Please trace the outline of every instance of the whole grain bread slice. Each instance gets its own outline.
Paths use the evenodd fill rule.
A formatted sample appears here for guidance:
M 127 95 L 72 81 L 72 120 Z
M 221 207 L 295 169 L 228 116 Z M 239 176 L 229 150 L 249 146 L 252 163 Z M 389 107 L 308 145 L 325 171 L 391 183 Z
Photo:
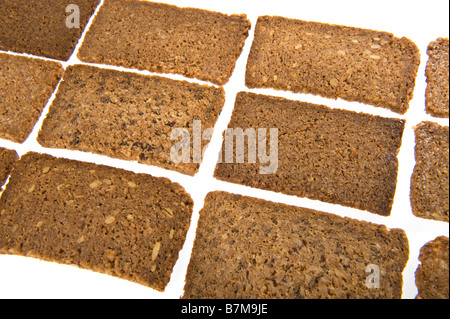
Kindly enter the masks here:
M 158 178 L 114 168 L 64 159 L 36 153 L 27 153 L 16 163 L 8 185 L 0 200 L 0 253 L 11 254 L 37 258 L 47 261 L 68 264 L 117 277 L 163 291 L 168 283 L 179 252 L 183 246 L 191 218 L 193 203 L 190 197 L 181 186 L 163 178 Z
M 68 68 L 48 114 L 38 135 L 38 142 L 45 147 L 69 149 L 95 153 L 125 160 L 137 161 L 144 164 L 153 165 L 191 175 L 195 174 L 199 168 L 202 154 L 196 155 L 191 151 L 194 146 L 194 121 L 200 121 L 199 132 L 195 131 L 200 139 L 201 151 L 206 147 L 209 141 L 202 138 L 205 130 L 213 128 L 223 107 L 225 99 L 224 89 L 163 78 L 105 69 L 82 65 L 76 65 Z M 174 157 L 172 152 L 179 142 L 179 137 L 176 130 L 186 132 L 189 137 L 185 142 L 190 143 L 189 156 L 180 160 Z
M 7 139 L 19 143 L 23 143 L 32 131 L 44 108 L 50 98 L 63 74 L 63 69 L 60 63 L 21 56 L 0 53 L 0 138 Z
M 413 96 L 415 81 L 420 61 L 420 51 L 410 39 L 396 37 L 390 33 L 344 26 L 290 19 L 279 17 L 264 16 L 259 18 L 256 26 L 255 37 L 248 61 L 246 76 L 246 85 L 251 88 L 270 88 L 292 91 L 296 93 L 308 93 L 335 99 L 339 98 L 350 101 L 354 101 L 381 107 L 403 114 L 408 110 L 409 103 Z
M 241 53 L 250 29 L 250 23 L 245 15 L 227 15 L 220 13 L 191 8 L 181 8 L 166 4 L 135 0 L 109 0 L 104 3 L 94 21 L 78 54 L 79 59 L 86 62 L 114 65 L 160 73 L 173 73 L 214 83 L 220 85 L 227 83 L 233 72 L 237 60 Z
M 204 208 L 201 211 L 191 260 L 189 264 L 184 295 L 184 299 L 310 299 L 329 298 L 342 299 L 377 298 L 402 298 L 402 272 L 407 262 L 409 253 L 408 242 L 404 231 L 397 229 L 389 230 L 384 226 L 369 223 L 302 208 L 221 192 L 207 194 Z
M 449 39 L 440 38 L 435 41 L 431 42 L 427 50 L 429 57 L 426 69 L 427 84 L 426 95 L 426 111 L 434 117 L 449 118 Z
M 416 299 L 449 299 L 449 238 L 442 236 L 426 244 L 421 250 L 419 259 L 421 263 L 416 271 L 416 282 L 419 293 Z
M 26 53 L 54 59 L 67 61 L 72 54 L 91 16 L 100 2 L 100 0 L 2 0 L 0 8 L 0 50 L 11 51 L 22 53 Z
M 440 221 L 449 222 L 449 126 L 445 127 L 433 122 L 423 122 L 415 127 L 416 140 L 415 153 L 416 164 L 414 170 L 411 180 L 411 202 L 413 213 L 418 217 Z
M 235 109 L 228 127 L 235 135 L 240 131 L 254 130 L 256 143 L 250 143 L 250 139 L 245 138 L 243 154 L 239 154 L 238 139 L 232 144 L 232 155 L 227 148 L 230 140 L 225 133 L 222 155 L 216 168 L 215 177 L 221 180 L 253 187 L 347 206 L 386 216 L 390 215 L 397 184 L 398 161 L 397 156 L 401 146 L 405 122 L 401 120 L 380 117 L 296 101 L 244 92 L 237 94 Z M 254 158 L 248 157 L 251 151 L 257 152 Z M 246 156 L 243 162 L 239 160 L 240 155 Z M 270 160 L 267 164 L 266 155 Z

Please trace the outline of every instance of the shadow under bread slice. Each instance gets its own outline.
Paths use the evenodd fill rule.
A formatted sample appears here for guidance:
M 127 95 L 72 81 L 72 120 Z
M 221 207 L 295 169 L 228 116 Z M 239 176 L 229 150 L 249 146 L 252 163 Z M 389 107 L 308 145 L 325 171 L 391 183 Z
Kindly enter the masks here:
M 204 207 L 201 212 L 191 260 L 188 267 L 184 299 L 317 299 L 321 298 L 350 299 L 377 298 L 386 299 L 401 298 L 403 281 L 402 274 L 409 257 L 409 246 L 404 230 L 395 229 L 389 230 L 384 226 L 351 219 L 307 209 L 270 202 L 254 198 L 220 192 L 215 192 L 207 195 Z
M 433 122 L 423 122 L 415 127 L 416 142 L 415 153 L 416 165 L 411 180 L 411 204 L 414 215 L 418 217 L 446 222 L 449 222 L 449 126 L 445 127 Z
M 264 16 L 259 18 L 256 26 L 255 37 L 248 61 L 246 76 L 246 84 L 251 88 L 271 88 L 318 95 L 329 98 L 360 102 L 389 109 L 398 113 L 405 114 L 409 107 L 409 103 L 413 96 L 416 77 L 420 62 L 420 51 L 410 39 L 396 37 L 390 33 L 344 26 L 290 19 L 279 17 Z
M 35 153 L 27 153 L 16 163 L 8 185 L 0 200 L 0 253 L 32 257 L 47 261 L 73 265 L 86 269 L 117 277 L 163 291 L 168 283 L 179 253 L 183 246 L 191 218 L 193 203 L 190 197 L 181 186 L 163 178 L 158 178 L 114 168 L 64 159 Z
M 55 98 L 38 136 L 38 142 L 45 147 L 84 151 L 161 167 L 190 175 L 194 175 L 199 169 L 201 157 L 189 152 L 188 157 L 181 160 L 174 159 L 171 152 L 179 141 L 178 134 L 172 135 L 179 130 L 188 133 L 190 146 L 194 144 L 194 121 L 201 121 L 202 132 L 197 132 L 201 141 L 204 130 L 214 127 L 224 104 L 225 98 L 224 89 L 163 78 L 104 69 L 81 65 L 76 65 L 67 69 Z M 203 140 L 201 150 L 208 144 L 209 140 Z
M 386 216 L 390 215 L 397 184 L 398 166 L 397 156 L 401 146 L 405 121 L 380 117 L 275 97 L 242 92 L 237 95 L 232 118 L 224 137 L 222 153 L 216 168 L 215 177 L 221 180 L 248 186 L 355 208 Z M 254 138 L 244 137 L 246 133 L 254 133 Z M 242 140 L 241 147 L 238 146 L 238 140 Z M 232 139 L 234 134 L 236 142 Z
M 182 8 L 171 5 L 146 1 L 128 0 L 110 0 L 105 1 L 86 36 L 78 54 L 79 59 L 85 62 L 113 65 L 160 73 L 173 73 L 210 82 L 219 85 L 223 85 L 228 82 L 234 70 L 236 62 L 242 51 L 251 26 L 249 21 L 245 15 L 228 15 L 216 12 L 190 8 Z
M 62 76 L 64 70 L 60 63 L 21 56 L 17 56 L 4 53 L 0 53 L 0 137 L 18 143 L 23 143 L 32 131 L 42 112 Z

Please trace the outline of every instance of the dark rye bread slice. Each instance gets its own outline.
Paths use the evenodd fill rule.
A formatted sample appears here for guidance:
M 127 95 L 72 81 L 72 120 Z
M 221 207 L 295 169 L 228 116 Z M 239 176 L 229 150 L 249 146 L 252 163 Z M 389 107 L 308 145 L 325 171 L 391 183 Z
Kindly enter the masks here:
M 36 55 L 54 59 L 67 61 L 72 54 L 81 36 L 84 29 L 101 0 L 2 0 L 0 7 L 0 50 L 11 51 Z M 79 7 L 79 24 L 80 28 L 68 28 L 66 21 L 73 22 L 71 14 L 76 13 L 67 6 L 75 4 Z
M 60 63 L 31 58 L 0 53 L 0 138 L 7 139 L 19 143 L 23 143 L 32 131 L 41 114 L 42 111 L 56 88 L 59 81 L 63 73 L 63 69 Z
M 104 3 L 88 33 L 78 54 L 79 59 L 86 62 L 115 65 L 160 73 L 173 73 L 214 83 L 220 85 L 227 83 L 233 72 L 237 60 L 241 53 L 251 26 L 245 15 L 230 15 L 190 8 L 180 8 L 175 6 L 145 1 L 131 0 L 109 0 Z
M 434 117 L 449 118 L 449 39 L 440 38 L 430 44 L 427 51 L 429 56 L 426 69 L 427 84 L 426 97 L 426 111 Z
M 125 160 L 130 160 L 192 175 L 198 171 L 199 165 L 192 152 L 187 162 L 173 162 L 171 151 L 180 139 L 171 140 L 171 134 L 176 129 L 186 129 L 193 140 L 193 121 L 200 120 L 203 129 L 213 128 L 224 104 L 225 98 L 223 89 L 163 78 L 97 68 L 89 66 L 77 65 L 67 69 L 54 101 L 39 133 L 38 142 L 45 147 L 69 149 L 95 153 Z M 204 147 L 208 141 L 203 141 Z
M 74 161 L 29 152 L 16 163 L 8 185 L 0 201 L 0 253 L 26 256 L 63 264 L 68 264 L 117 277 L 163 291 L 168 283 L 172 271 L 184 242 L 189 225 L 194 202 L 181 186 L 164 179 L 104 166 Z
M 426 244 L 421 250 L 419 259 L 421 263 L 416 272 L 416 283 L 419 293 L 416 299 L 449 299 L 449 237 L 439 237 L 434 240 Z
M 402 298 L 402 272 L 408 260 L 409 248 L 405 232 L 398 229 L 389 230 L 384 226 L 373 224 L 302 208 L 269 202 L 263 200 L 220 192 L 207 194 L 204 208 L 201 211 L 194 247 L 187 274 L 184 299 L 312 299 L 325 298 L 346 299 L 369 298 Z M 379 274 L 379 282 L 374 278 Z
M 406 113 L 413 95 L 415 80 L 420 62 L 420 53 L 416 45 L 406 38 L 397 38 L 389 33 L 328 24 L 265 16 L 259 18 L 256 27 L 255 36 L 248 62 L 246 76 L 246 85 L 251 88 L 270 88 L 292 91 L 296 93 L 308 93 L 335 99 L 339 98 L 350 101 L 355 101 L 389 109 L 400 114 Z
M 216 167 L 215 177 L 221 180 L 246 185 L 252 187 L 348 206 L 386 216 L 390 215 L 397 184 L 398 162 L 397 155 L 400 149 L 405 122 L 401 120 L 385 118 L 296 101 L 242 92 L 237 95 L 236 103 L 229 128 L 255 129 L 266 128 L 266 134 L 259 135 L 257 139 L 266 138 L 267 147 L 265 152 L 275 159 L 269 163 L 264 163 L 260 157 L 264 152 L 259 151 L 256 163 L 246 160 L 242 163 L 237 162 L 237 142 L 234 143 L 233 162 L 226 159 L 229 153 L 226 149 L 227 139 L 225 139 L 222 154 L 223 158 Z M 270 148 L 272 144 L 268 142 L 273 135 L 268 130 L 273 128 L 278 129 L 278 162 Z M 275 168 L 268 174 L 262 174 L 261 167 Z M 249 149 L 249 143 L 245 142 L 244 153 L 246 157 Z M 256 149 L 264 145 L 264 139 Z
M 418 217 L 440 221 L 449 222 L 449 128 L 430 122 L 423 122 L 415 127 L 416 140 L 415 153 L 416 164 L 411 181 L 411 202 L 413 213 Z
M 2 187 L 6 181 L 13 167 L 14 162 L 18 161 L 18 156 L 16 152 L 16 151 L 3 148 L 0 147 L 0 192 L 2 189 Z

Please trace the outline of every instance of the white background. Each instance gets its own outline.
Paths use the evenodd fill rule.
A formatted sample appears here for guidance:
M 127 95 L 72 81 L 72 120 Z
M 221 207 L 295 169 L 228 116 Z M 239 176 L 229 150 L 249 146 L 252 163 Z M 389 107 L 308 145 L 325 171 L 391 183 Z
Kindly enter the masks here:
M 389 0 L 366 1 L 334 0 L 297 1 L 291 0 L 232 0 L 222 1 L 200 0 L 167 0 L 162 2 L 183 6 L 188 6 L 228 13 L 246 13 L 252 23 L 252 29 L 231 81 L 226 86 L 226 103 L 215 129 L 214 135 L 200 171 L 195 177 L 191 177 L 149 166 L 78 152 L 44 149 L 37 144 L 36 136 L 51 102 L 47 105 L 41 118 L 28 140 L 21 145 L 0 139 L 0 146 L 15 149 L 21 156 L 28 151 L 42 152 L 56 156 L 108 165 L 127 169 L 135 172 L 167 177 L 185 187 L 195 201 L 194 213 L 188 237 L 165 293 L 160 293 L 146 287 L 123 280 L 70 266 L 65 266 L 17 256 L 0 256 L 0 298 L 178 298 L 183 294 L 184 280 L 193 244 L 199 211 L 202 207 L 204 198 L 209 191 L 222 190 L 302 207 L 312 208 L 330 213 L 385 225 L 390 228 L 401 228 L 406 231 L 410 244 L 410 259 L 404 272 L 403 299 L 415 298 L 417 291 L 414 274 L 417 268 L 420 248 L 426 243 L 440 235 L 450 236 L 448 223 L 419 219 L 412 215 L 409 198 L 410 178 L 414 168 L 414 126 L 424 120 L 430 120 L 448 126 L 448 120 L 432 118 L 425 113 L 425 65 L 428 58 L 426 51 L 428 44 L 439 37 L 448 37 L 449 23 L 449 2 L 445 0 L 409 1 Z M 249 91 L 320 104 L 335 108 L 339 108 L 389 117 L 407 119 L 403 143 L 399 157 L 400 164 L 398 187 L 391 217 L 384 217 L 353 209 L 274 193 L 216 181 L 212 176 L 222 140 L 222 133 L 226 128 L 231 117 L 235 96 L 238 91 Z M 335 101 L 309 95 L 267 90 L 248 90 L 244 84 L 245 66 L 253 38 L 254 26 L 259 15 L 278 15 L 292 18 L 358 27 L 390 32 L 399 37 L 406 36 L 415 42 L 420 49 L 422 57 L 414 96 L 407 114 L 402 116 L 384 109 L 339 100 Z M 80 63 L 74 54 L 65 66 Z M 166 75 L 175 79 L 185 79 L 181 76 Z M 147 72 L 138 72 L 142 74 L 151 74 Z

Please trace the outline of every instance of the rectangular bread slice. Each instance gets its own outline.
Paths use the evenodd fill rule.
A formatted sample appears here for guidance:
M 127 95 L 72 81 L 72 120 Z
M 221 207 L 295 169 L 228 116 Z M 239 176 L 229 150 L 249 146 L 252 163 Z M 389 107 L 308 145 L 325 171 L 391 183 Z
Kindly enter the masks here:
M 201 210 L 197 233 L 186 279 L 184 299 L 313 299 L 326 298 L 345 299 L 380 298 L 387 299 L 402 297 L 402 272 L 408 260 L 409 248 L 405 232 L 398 229 L 389 230 L 384 226 L 373 224 L 302 208 L 269 202 L 263 200 L 220 192 L 207 194 L 204 208 Z
M 0 191 L 2 190 L 1 186 L 2 187 L 6 181 L 13 167 L 14 162 L 18 161 L 18 156 L 16 152 L 17 151 L 7 149 L 0 147 Z
M 192 8 L 180 8 L 175 6 L 138 0 L 109 0 L 104 3 L 94 21 L 78 54 L 79 59 L 86 62 L 114 65 L 160 73 L 173 73 L 214 83 L 220 85 L 227 83 L 233 72 L 237 60 L 241 53 L 250 29 L 250 23 L 245 15 L 229 15 Z
M 117 277 L 163 291 L 168 283 L 173 268 L 184 243 L 190 222 L 193 205 L 191 198 L 180 185 L 173 183 L 166 179 L 126 171 L 114 168 L 53 157 L 29 152 L 16 163 L 8 185 L 0 200 L 0 253 L 26 256 L 63 264 L 68 264 Z
M 81 65 L 76 65 L 67 69 L 54 101 L 39 133 L 38 140 L 41 145 L 52 148 L 61 148 L 95 153 L 126 160 L 130 160 L 192 175 L 198 171 L 200 161 L 195 159 L 193 153 L 187 158 L 179 162 L 171 157 L 171 152 L 178 142 L 178 139 L 172 140 L 172 132 L 177 129 L 184 130 L 189 133 L 191 143 L 194 133 L 194 121 L 200 121 L 203 129 L 213 128 L 223 107 L 225 98 L 223 89 L 163 78 L 104 69 Z M 204 140 L 203 145 L 208 143 Z
M 419 292 L 416 298 L 419 299 L 449 299 L 449 237 L 441 236 L 423 246 L 421 250 L 419 259 L 421 263 L 416 271 L 416 283 Z
M 23 143 L 32 131 L 50 97 L 56 88 L 59 81 L 63 73 L 63 69 L 60 63 L 31 58 L 0 53 L 0 138 L 7 139 L 19 143 Z
M 414 215 L 418 217 L 440 221 L 449 222 L 449 127 L 444 127 L 432 122 L 421 122 L 415 129 L 416 140 L 415 153 L 416 165 L 411 180 L 411 204 Z
M 11 51 L 36 55 L 54 59 L 67 61 L 72 54 L 91 16 L 100 2 L 100 0 L 2 0 L 0 8 L 0 50 Z
M 449 39 L 440 38 L 435 41 L 431 42 L 427 50 L 429 57 L 426 68 L 427 85 L 426 94 L 426 111 L 433 116 L 443 118 L 449 118 Z
M 231 121 L 228 126 L 236 135 L 241 130 L 251 129 L 255 132 L 257 143 L 244 142 L 244 156 L 248 156 L 249 151 L 257 150 L 257 157 L 239 161 L 240 152 L 236 142 L 231 145 L 234 149 L 230 156 L 229 139 L 226 132 L 222 152 L 222 157 L 216 168 L 215 177 L 221 180 L 245 185 L 253 187 L 347 206 L 386 216 L 390 215 L 397 184 L 398 162 L 397 156 L 401 145 L 405 121 L 385 118 L 296 101 L 250 93 L 240 92 L 237 97 Z M 265 156 L 269 157 L 270 161 L 266 162 Z
M 292 91 L 296 93 L 308 93 L 334 99 L 340 98 L 345 100 L 359 102 L 389 109 L 395 112 L 403 114 L 408 110 L 409 103 L 413 96 L 415 81 L 420 61 L 420 52 L 413 42 L 405 38 L 398 39 L 389 33 L 335 25 L 276 17 L 265 16 L 259 18 L 256 27 L 255 36 L 248 62 L 246 76 L 246 85 L 251 88 L 270 88 Z

